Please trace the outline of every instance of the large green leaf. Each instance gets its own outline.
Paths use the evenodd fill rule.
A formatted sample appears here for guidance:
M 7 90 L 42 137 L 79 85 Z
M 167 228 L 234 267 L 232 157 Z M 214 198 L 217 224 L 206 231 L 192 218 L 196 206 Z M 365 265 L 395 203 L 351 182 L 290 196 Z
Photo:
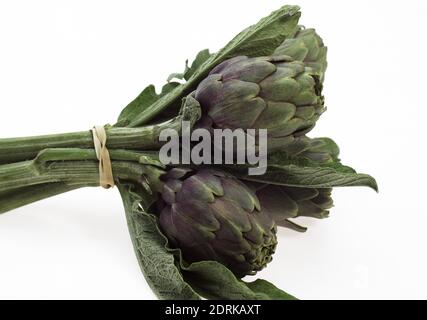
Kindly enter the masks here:
M 282 154 L 277 157 L 273 157 L 269 160 L 267 170 L 265 174 L 260 176 L 251 176 L 247 174 L 247 169 L 242 166 L 232 166 L 229 170 L 242 179 L 259 182 L 297 187 L 322 188 L 357 186 L 363 186 L 371 188 L 378 192 L 378 187 L 375 179 L 370 175 L 358 173 L 350 167 L 342 165 L 337 159 L 327 163 L 318 163 L 305 158 L 288 158 Z
M 260 56 L 272 54 L 277 47 L 288 37 L 292 35 L 300 17 L 299 7 L 295 6 L 284 6 L 261 20 L 256 24 L 246 29 L 240 33 L 221 50 L 217 53 L 209 56 L 209 58 L 202 63 L 197 62 L 194 68 L 191 68 L 191 72 L 185 76 L 189 80 L 184 84 L 178 85 L 171 91 L 167 93 L 146 107 L 137 115 L 133 114 L 125 120 L 123 118 L 121 123 L 130 122 L 127 125 L 131 127 L 135 127 L 143 125 L 180 99 L 194 90 L 200 81 L 207 76 L 210 70 L 220 63 L 229 58 L 240 55 L 255 56 Z M 204 53 L 200 60 L 201 61 L 208 56 Z
M 144 212 L 140 206 L 148 207 L 151 202 L 151 197 L 147 196 L 142 196 L 147 192 L 140 187 L 133 185 L 124 183 L 118 185 L 123 201 L 127 218 L 129 230 L 138 261 L 145 278 L 155 294 L 161 299 L 200 299 L 191 287 L 185 282 L 179 269 L 175 264 L 175 256 L 166 249 L 166 239 L 160 234 L 155 217 Z
M 204 261 L 202 262 L 194 263 L 187 267 L 183 266 L 185 280 L 189 282 L 196 291 L 200 293 L 204 297 L 210 299 L 233 300 L 296 300 L 296 298 L 279 289 L 267 281 L 261 279 L 248 283 L 236 278 L 230 270 L 220 263 L 213 261 Z
M 240 33 L 225 46 L 217 55 L 213 57 L 212 61 L 230 58 L 235 56 L 244 55 L 253 57 L 271 55 L 279 45 L 283 43 L 285 39 L 293 35 L 299 19 L 300 17 L 299 6 L 294 6 L 286 5 L 281 8 L 273 12 L 268 16 L 262 19 L 256 24 L 247 28 Z
M 367 174 L 362 174 L 341 165 L 320 167 L 301 167 L 292 165 L 286 166 L 274 166 L 269 169 L 263 180 L 272 183 L 298 187 L 326 188 L 337 187 L 354 187 L 356 186 L 369 187 L 378 192 L 378 186 L 375 179 L 371 176 Z
M 349 186 L 363 186 L 372 188 L 378 192 L 378 187 L 374 178 L 369 175 L 358 173 L 350 167 L 343 165 L 339 158 L 339 147 L 331 138 L 310 138 L 303 135 L 279 151 L 268 156 L 267 169 L 265 174 L 260 176 L 252 176 L 248 175 L 248 165 L 242 165 L 222 166 L 222 168 L 231 173 L 244 180 L 295 187 L 320 188 L 344 187 Z

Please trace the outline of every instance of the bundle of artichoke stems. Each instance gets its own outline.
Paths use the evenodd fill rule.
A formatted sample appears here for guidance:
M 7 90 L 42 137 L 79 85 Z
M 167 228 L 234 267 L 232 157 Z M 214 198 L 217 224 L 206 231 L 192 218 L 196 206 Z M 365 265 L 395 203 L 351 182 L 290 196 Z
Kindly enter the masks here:
M 106 127 L 107 141 L 114 179 L 123 199 L 130 232 L 141 268 L 148 283 L 160 299 L 295 299 L 264 279 L 246 283 L 242 278 L 259 272 L 271 261 L 277 245 L 277 227 L 288 227 L 300 232 L 306 230 L 292 219 L 303 216 L 321 219 L 327 217 L 332 206 L 331 192 L 333 187 L 352 186 L 367 186 L 377 190 L 376 181 L 368 175 L 360 174 L 339 162 L 337 145 L 329 138 L 310 138 L 306 135 L 313 127 L 325 108 L 322 89 L 326 67 L 326 48 L 314 29 L 307 29 L 298 25 L 300 14 L 298 6 L 285 6 L 239 34 L 218 53 L 212 54 L 207 50 L 201 51 L 191 66 L 186 66 L 184 73 L 171 75 L 159 95 L 151 85 L 122 111 L 116 125 Z M 91 131 L 64 134 L 0 140 L 0 213 L 55 195 L 82 187 L 99 186 L 99 166 Z M 268 129 L 268 166 L 265 174 L 258 176 L 248 175 L 248 165 L 214 166 L 163 165 L 157 156 L 160 148 L 159 134 L 164 129 L 180 130 L 184 119 L 193 126 L 226 129 Z

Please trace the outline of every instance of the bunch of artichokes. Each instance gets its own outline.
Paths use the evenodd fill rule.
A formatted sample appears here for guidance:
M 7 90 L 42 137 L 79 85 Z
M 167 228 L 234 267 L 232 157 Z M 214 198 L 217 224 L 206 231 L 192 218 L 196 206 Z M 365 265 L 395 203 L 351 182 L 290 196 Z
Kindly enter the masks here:
M 307 136 L 326 109 L 322 92 L 326 68 L 326 48 L 314 29 L 307 29 L 298 25 L 299 7 L 285 6 L 246 29 L 215 55 L 204 49 L 183 73 L 173 73 L 159 95 L 151 85 L 124 109 L 115 125 L 106 127 L 107 142 L 114 180 L 122 195 L 131 236 L 139 263 L 147 281 L 160 299 L 294 299 L 290 295 L 264 280 L 245 282 L 241 279 L 248 275 L 254 275 L 272 261 L 278 245 L 277 227 L 286 227 L 302 232 L 307 230 L 294 219 L 302 216 L 321 219 L 327 217 L 333 204 L 331 196 L 332 188 L 346 186 L 366 186 L 377 189 L 374 178 L 340 164 L 338 146 L 329 138 L 311 138 Z M 0 139 L 0 213 L 58 194 L 79 188 L 99 185 L 99 166 L 90 131 L 36 137 Z M 268 145 L 268 166 L 263 176 L 251 176 L 247 174 L 248 165 L 221 166 L 165 165 L 159 161 L 158 153 L 163 143 L 159 138 L 163 129 L 181 130 L 184 119 L 194 127 L 206 127 L 210 129 L 267 129 Z

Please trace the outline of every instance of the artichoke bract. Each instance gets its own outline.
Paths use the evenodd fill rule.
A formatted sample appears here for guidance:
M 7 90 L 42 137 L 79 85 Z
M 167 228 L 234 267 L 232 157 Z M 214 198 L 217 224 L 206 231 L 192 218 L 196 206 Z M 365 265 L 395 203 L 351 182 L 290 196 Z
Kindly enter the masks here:
M 308 217 L 320 219 L 329 217 L 329 211 L 333 206 L 333 201 L 331 196 L 332 188 L 319 189 L 313 188 L 305 188 L 289 187 L 276 185 L 256 184 L 250 185 L 256 190 L 256 194 L 260 202 L 263 212 L 269 214 L 278 226 L 285 227 L 301 232 L 306 231 L 306 228 L 300 226 L 290 219 L 300 217 Z
M 184 169 L 172 169 L 163 177 L 164 184 L 159 203 L 159 224 L 173 247 L 180 248 L 186 261 L 191 262 L 214 260 L 223 264 L 231 270 L 236 276 L 240 278 L 246 275 L 252 275 L 261 270 L 271 261 L 277 245 L 276 224 L 270 215 L 263 212 L 258 199 L 254 192 L 243 183 L 232 176 L 219 171 L 203 169 L 196 171 Z
M 325 47 L 323 41 L 314 29 L 306 29 L 302 26 L 298 26 L 295 31 L 292 37 L 286 40 L 274 51 L 274 55 L 287 55 L 292 57 L 293 59 L 304 62 L 305 66 L 311 69 L 312 72 L 320 77 L 320 81 L 323 83 L 325 73 L 327 66 L 327 47 Z
M 306 136 L 301 136 L 296 139 L 279 153 L 277 155 L 287 154 L 285 155 L 291 159 L 299 158 L 300 159 L 306 159 L 319 164 L 323 164 L 332 163 L 337 160 L 340 152 L 339 148 L 334 141 L 328 138 L 310 138 Z M 270 158 L 271 161 L 275 162 L 275 157 L 273 154 Z
M 289 144 L 297 137 L 304 135 L 312 129 L 319 117 L 325 109 L 322 94 L 322 86 L 319 75 L 301 61 L 298 61 L 287 55 L 273 55 L 275 56 L 251 58 L 244 56 L 240 56 L 227 60 L 220 64 L 211 71 L 208 77 L 201 82 L 195 92 L 195 96 L 200 104 L 205 116 L 214 128 L 227 129 L 268 129 L 268 147 L 270 152 Z

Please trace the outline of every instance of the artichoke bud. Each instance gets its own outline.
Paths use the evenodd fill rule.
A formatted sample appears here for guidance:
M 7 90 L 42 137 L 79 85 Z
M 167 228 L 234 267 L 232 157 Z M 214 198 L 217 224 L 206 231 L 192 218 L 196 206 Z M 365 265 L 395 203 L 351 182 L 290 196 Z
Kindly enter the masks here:
M 162 230 L 169 240 L 171 246 L 181 249 L 184 258 L 187 262 L 208 261 L 216 261 L 226 266 L 239 278 L 254 274 L 262 269 L 271 261 L 277 245 L 276 224 L 270 215 L 263 212 L 258 199 L 254 192 L 243 183 L 232 176 L 219 171 L 204 169 L 200 170 L 176 169 L 169 170 L 163 177 L 164 185 L 159 202 L 159 223 Z
M 278 226 L 287 227 L 300 231 L 305 231 L 305 228 L 298 226 L 289 219 L 300 217 L 307 217 L 321 219 L 329 217 L 329 211 L 333 206 L 333 201 L 331 196 L 332 188 L 303 188 L 261 184 L 257 183 L 251 183 L 251 187 L 255 190 L 256 194 L 265 213 L 269 214 Z
M 291 143 L 282 149 L 280 153 L 271 156 L 269 160 L 275 162 L 275 156 L 278 156 L 279 162 L 283 153 L 289 158 L 304 158 L 319 164 L 324 164 L 331 163 L 338 160 L 339 152 L 339 148 L 335 142 L 330 139 L 326 138 L 315 138 L 313 139 L 306 136 L 302 136 L 297 138 Z
M 297 26 L 293 35 L 287 39 L 275 50 L 274 55 L 287 55 L 291 57 L 295 60 L 304 62 L 305 66 L 311 69 L 311 72 L 319 76 L 321 83 L 323 83 L 327 65 L 327 49 L 324 45 L 322 38 L 318 35 L 314 29 L 306 29 L 302 26 Z
M 249 58 L 245 56 L 240 56 L 227 60 L 220 64 L 211 71 L 208 77 L 201 82 L 196 90 L 195 95 L 200 104 L 205 117 L 208 117 L 213 127 L 223 129 L 267 129 L 269 153 L 274 151 L 294 141 L 295 137 L 302 136 L 313 128 L 316 122 L 325 109 L 320 77 L 302 62 L 285 55 L 268 57 Z

